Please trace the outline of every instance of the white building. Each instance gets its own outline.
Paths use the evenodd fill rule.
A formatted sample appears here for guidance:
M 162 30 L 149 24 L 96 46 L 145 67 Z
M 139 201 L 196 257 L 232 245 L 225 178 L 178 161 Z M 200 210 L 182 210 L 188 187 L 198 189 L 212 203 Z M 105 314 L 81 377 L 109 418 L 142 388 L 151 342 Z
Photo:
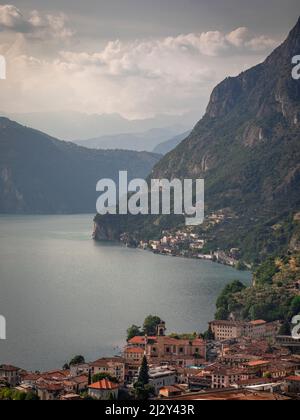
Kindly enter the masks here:
M 153 386 L 155 390 L 155 394 L 158 395 L 161 388 L 163 388 L 167 386 L 171 386 L 176 384 L 176 372 L 163 367 L 158 367 L 156 368 L 150 368 L 149 373 L 149 383 Z

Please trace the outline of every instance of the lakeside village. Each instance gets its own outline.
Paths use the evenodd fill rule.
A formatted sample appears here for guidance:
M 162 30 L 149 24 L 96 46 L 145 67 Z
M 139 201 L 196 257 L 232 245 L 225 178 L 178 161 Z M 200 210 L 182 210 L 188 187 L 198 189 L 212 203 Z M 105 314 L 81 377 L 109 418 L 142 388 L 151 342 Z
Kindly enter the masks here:
M 224 210 L 219 210 L 221 211 L 212 213 L 206 217 L 202 229 L 202 233 L 195 233 L 193 227 L 186 226 L 179 230 L 171 231 L 162 231 L 162 237 L 158 240 L 154 240 L 135 242 L 127 233 L 123 233 L 120 238 L 120 241 L 127 246 L 133 246 L 144 250 L 148 250 L 158 254 L 168 256 L 190 258 L 206 260 L 241 269 L 251 269 L 251 265 L 240 261 L 240 248 L 233 248 L 228 251 L 219 250 L 208 253 L 204 252 L 207 241 L 205 233 L 216 226 L 221 224 L 235 217 L 232 213 Z
M 133 325 L 128 331 L 128 339 L 121 356 L 102 358 L 87 364 L 82 356 L 77 356 L 62 368 L 48 372 L 29 372 L 17 367 L 6 365 L 0 365 L 0 399 L 5 400 L 124 400 L 211 400 L 300 400 L 300 341 L 289 335 L 281 335 L 283 327 L 279 322 L 268 323 L 262 320 L 249 322 L 225 321 L 213 321 L 204 335 L 191 334 L 183 335 L 166 335 L 166 324 L 157 317 L 149 316 L 145 321 L 143 329 Z

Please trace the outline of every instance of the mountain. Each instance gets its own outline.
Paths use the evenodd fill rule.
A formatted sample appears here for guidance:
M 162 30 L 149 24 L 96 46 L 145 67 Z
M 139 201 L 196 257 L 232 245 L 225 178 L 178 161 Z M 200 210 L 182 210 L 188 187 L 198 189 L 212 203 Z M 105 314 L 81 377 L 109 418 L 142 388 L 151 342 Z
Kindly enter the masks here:
M 236 77 L 229 77 L 214 89 L 205 115 L 195 127 L 189 137 L 160 161 L 155 167 L 152 174 L 152 178 L 205 178 L 206 214 L 221 210 L 226 217 L 224 222 L 202 232 L 207 239 L 206 251 L 221 249 L 240 248 L 243 258 L 247 261 L 259 262 L 267 256 L 299 248 L 300 176 L 300 82 L 292 78 L 292 57 L 300 53 L 300 19 L 285 42 L 280 46 L 262 63 Z M 144 231 L 148 233 L 152 227 L 156 233 L 161 220 L 148 219 L 145 223 Z M 130 226 L 135 234 L 134 226 Z M 98 219 L 100 226 L 102 221 Z
M 96 183 L 102 178 L 111 178 L 117 181 L 119 170 L 128 170 L 129 178 L 146 177 L 150 172 L 161 156 L 145 152 L 141 153 L 129 151 L 100 151 L 87 149 L 73 144 L 57 140 L 43 133 L 20 125 L 6 118 L 0 118 L 0 213 L 42 214 L 79 213 L 95 213 L 97 195 L 96 190 Z
M 168 128 L 155 128 L 142 133 L 132 133 L 113 135 L 106 136 L 102 136 L 97 138 L 86 140 L 75 141 L 76 144 L 89 148 L 98 149 L 113 149 L 126 150 L 147 151 L 151 152 L 157 145 L 173 136 L 178 133 L 178 127 L 170 127 Z M 159 152 L 153 152 L 159 154 Z
M 58 111 L 55 112 L 8 113 L 0 112 L 0 115 L 4 116 L 21 124 L 35 128 L 52 136 L 59 139 L 73 141 L 97 138 L 100 136 L 117 135 L 121 133 L 143 133 L 155 127 L 159 128 L 172 127 L 174 131 L 171 132 L 171 136 L 184 131 L 193 126 L 197 120 L 194 113 L 189 113 L 182 116 L 177 116 L 159 115 L 152 118 L 131 120 L 125 118 L 118 114 L 88 114 L 70 111 Z
M 164 155 L 168 153 L 174 149 L 185 139 L 190 135 L 191 131 L 188 131 L 184 133 L 176 136 L 160 144 L 153 149 L 153 152 L 156 153 Z

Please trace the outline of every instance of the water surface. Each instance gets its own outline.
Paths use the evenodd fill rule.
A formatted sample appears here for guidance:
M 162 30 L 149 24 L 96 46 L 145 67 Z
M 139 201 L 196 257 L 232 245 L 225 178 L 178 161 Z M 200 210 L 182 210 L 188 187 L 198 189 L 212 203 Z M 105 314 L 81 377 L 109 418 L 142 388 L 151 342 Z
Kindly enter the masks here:
M 207 322 L 213 318 L 216 298 L 223 287 L 236 278 L 250 283 L 250 274 L 238 272 L 233 269 L 208 262 L 160 256 L 145 251 L 129 249 L 116 245 L 100 245 L 91 240 L 93 215 L 72 216 L 0 216 L 0 313 L 7 318 L 7 341 L 0 341 L 0 364 L 9 363 L 28 369 L 41 370 L 59 368 L 75 354 L 83 354 L 89 360 L 118 353 L 124 344 L 127 327 L 134 323 L 140 325 L 147 314 L 157 314 L 166 320 L 169 332 L 199 332 L 207 329 Z

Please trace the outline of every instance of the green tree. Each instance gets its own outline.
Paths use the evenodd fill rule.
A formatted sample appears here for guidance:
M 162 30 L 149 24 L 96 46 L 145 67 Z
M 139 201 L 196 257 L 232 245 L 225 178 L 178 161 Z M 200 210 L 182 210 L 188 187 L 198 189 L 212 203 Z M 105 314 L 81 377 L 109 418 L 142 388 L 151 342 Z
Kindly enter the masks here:
M 291 329 L 290 325 L 288 321 L 285 321 L 282 325 L 279 331 L 279 335 L 284 336 L 291 336 Z
M 208 329 L 203 335 L 204 340 L 212 341 L 216 338 L 215 337 L 213 333 L 210 324 Z
M 141 328 L 135 325 L 132 325 L 132 326 L 128 328 L 127 333 L 127 341 L 128 341 L 137 336 L 141 336 L 143 335 L 143 331 L 142 333 Z
M 292 317 L 296 315 L 300 314 L 300 296 L 295 296 L 292 301 L 290 306 L 291 316 Z
M 142 383 L 137 382 L 134 386 L 134 391 L 135 399 L 138 400 L 142 401 L 146 401 L 152 396 L 155 394 L 155 390 L 153 386 L 149 384 L 145 385 L 140 384 Z
M 262 263 L 256 272 L 255 275 L 256 280 L 257 284 L 263 284 L 261 285 L 268 284 L 272 284 L 273 282 L 273 278 L 275 275 L 279 270 L 277 266 L 276 267 L 275 259 L 273 258 L 268 258 L 267 260 Z
M 151 336 L 155 336 L 157 331 L 157 326 L 162 322 L 160 317 L 151 315 L 149 315 L 145 320 L 143 326 L 143 330 L 145 335 Z
M 139 372 L 138 381 L 137 381 L 138 383 L 143 385 L 144 386 L 148 384 L 149 384 L 149 371 L 148 362 L 146 356 L 144 356 L 142 362 L 141 367 Z
M 74 366 L 82 364 L 86 363 L 85 362 L 85 358 L 83 357 L 84 356 L 78 355 L 76 356 L 71 360 L 69 364 L 70 366 Z
M 92 379 L 92 383 L 95 383 L 100 381 L 104 379 L 110 380 L 109 381 L 117 384 L 118 382 L 118 380 L 114 377 L 107 373 L 99 373 L 94 375 L 93 375 Z
M 38 401 L 39 399 L 39 398 L 35 393 L 31 392 L 30 392 L 28 393 L 27 394 L 25 400 L 28 401 Z

